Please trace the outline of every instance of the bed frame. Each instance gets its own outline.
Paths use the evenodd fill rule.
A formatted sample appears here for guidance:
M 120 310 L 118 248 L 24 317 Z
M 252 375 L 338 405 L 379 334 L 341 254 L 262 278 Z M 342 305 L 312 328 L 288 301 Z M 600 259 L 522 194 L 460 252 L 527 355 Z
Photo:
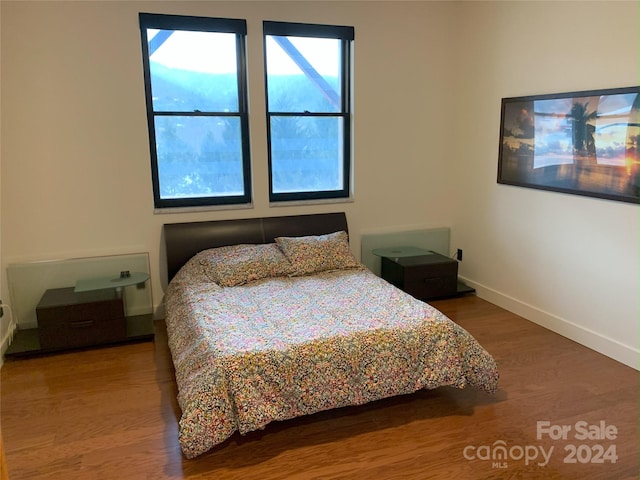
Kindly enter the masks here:
M 241 219 L 167 224 L 163 224 L 163 230 L 167 264 L 167 276 L 169 282 L 184 264 L 196 254 L 205 249 L 237 244 L 253 244 L 272 243 L 277 236 L 296 236 L 321 235 L 343 230 L 348 232 L 345 212 L 333 213 Z

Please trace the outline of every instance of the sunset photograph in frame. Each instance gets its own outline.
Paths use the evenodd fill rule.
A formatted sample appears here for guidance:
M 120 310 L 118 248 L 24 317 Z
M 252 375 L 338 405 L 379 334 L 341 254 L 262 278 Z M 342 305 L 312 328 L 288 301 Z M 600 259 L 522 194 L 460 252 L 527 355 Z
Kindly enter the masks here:
M 638 151 L 640 140 L 640 86 L 611 89 L 506 98 L 502 99 L 498 172 L 498 183 L 600 198 L 631 203 L 640 203 L 640 165 Z

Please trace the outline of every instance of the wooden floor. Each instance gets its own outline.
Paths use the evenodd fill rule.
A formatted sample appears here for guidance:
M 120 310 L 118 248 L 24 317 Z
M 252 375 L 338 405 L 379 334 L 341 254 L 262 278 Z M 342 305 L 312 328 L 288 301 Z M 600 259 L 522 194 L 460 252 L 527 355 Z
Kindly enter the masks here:
M 156 341 L 6 362 L 1 371 L 1 425 L 10 479 L 236 479 L 475 479 L 638 479 L 639 372 L 581 346 L 473 296 L 464 297 L 432 303 L 473 334 L 497 360 L 501 373 L 500 390 L 493 396 L 471 389 L 443 388 L 269 425 L 264 431 L 234 437 L 207 454 L 191 461 L 182 457 L 177 440 L 178 407 L 175 399 L 177 394 L 163 323 L 158 321 Z M 537 422 L 546 422 L 554 434 L 564 425 L 571 426 L 566 439 L 552 439 L 545 433 L 538 438 Z M 609 439 L 581 439 L 582 425 L 598 425 L 588 428 L 593 436 L 602 436 L 601 421 Z M 492 461 L 491 456 L 501 453 L 506 446 L 506 455 Z M 550 459 L 545 465 L 541 448 Z

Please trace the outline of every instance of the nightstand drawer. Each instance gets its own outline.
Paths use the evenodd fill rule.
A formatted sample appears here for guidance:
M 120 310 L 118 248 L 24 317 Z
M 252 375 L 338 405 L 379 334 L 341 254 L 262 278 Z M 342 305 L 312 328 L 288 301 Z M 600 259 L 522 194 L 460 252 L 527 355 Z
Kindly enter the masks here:
M 38 328 L 40 345 L 43 350 L 50 349 L 60 349 L 103 344 L 121 341 L 126 338 L 126 324 L 124 318 L 100 318 L 96 316 L 73 320 L 67 320 L 62 317 L 53 322 L 45 322 Z
M 457 289 L 457 276 L 448 276 L 424 278 L 420 280 L 408 281 L 404 283 L 403 290 L 406 292 L 419 299 L 427 299 L 447 296 L 455 294 Z
M 38 322 L 38 334 L 42 350 L 70 348 L 117 342 L 126 339 L 126 323 L 122 300 L 113 289 L 96 292 L 75 293 L 72 288 L 46 290 L 36 310 Z
M 404 282 L 412 282 L 416 281 L 421 282 L 431 278 L 439 278 L 452 277 L 455 283 L 457 276 L 458 265 L 456 261 L 451 260 L 443 263 L 435 263 L 422 265 L 404 266 Z

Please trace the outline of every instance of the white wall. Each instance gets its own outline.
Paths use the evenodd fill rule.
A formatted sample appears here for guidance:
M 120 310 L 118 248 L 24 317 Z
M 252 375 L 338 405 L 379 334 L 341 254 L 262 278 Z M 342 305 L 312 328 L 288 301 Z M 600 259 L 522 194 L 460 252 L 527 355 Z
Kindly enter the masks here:
M 163 293 L 160 277 L 161 224 L 187 221 L 335 211 L 347 211 L 356 253 L 359 249 L 359 231 L 381 227 L 447 226 L 452 210 L 440 200 L 448 192 L 448 160 L 445 138 L 452 115 L 449 82 L 453 61 L 442 46 L 450 45 L 452 5 L 414 2 L 161 2 L 2 2 L 2 186 L 2 266 L 15 262 L 149 251 L 155 305 L 161 304 Z M 138 11 L 243 18 L 248 21 L 248 54 L 250 85 L 250 122 L 255 196 L 253 209 L 154 215 L 138 19 Z M 351 203 L 269 208 L 268 195 L 262 51 L 262 23 L 265 19 L 355 26 L 355 198 Z
M 458 5 L 459 37 L 457 130 L 464 142 L 455 142 L 453 175 L 460 179 L 457 187 L 461 193 L 452 224 L 452 246 L 465 249 L 460 274 L 473 281 L 481 295 L 524 316 L 638 368 L 639 280 L 639 213 L 637 205 L 496 184 L 501 97 L 507 97 L 639 85 L 638 2 L 471 2 Z
M 478 285 L 479 294 L 575 337 L 583 333 L 591 344 L 623 361 L 638 358 L 638 207 L 612 202 L 496 185 L 496 174 L 500 97 L 638 84 L 638 2 L 382 2 L 270 2 L 167 2 L 19 2 L 1 1 L 2 177 L 0 183 L 2 271 L 12 262 L 144 251 L 150 252 L 154 304 L 161 304 L 160 258 L 161 224 L 172 222 L 346 210 L 357 253 L 362 231 L 452 226 L 453 246 L 465 249 L 460 273 Z M 138 11 L 241 18 L 247 18 L 254 198 L 254 209 L 154 215 L 151 186 L 138 20 Z M 355 200 L 349 204 L 268 208 L 261 22 L 265 19 L 355 26 Z M 8 293 L 2 281 L 3 301 Z

